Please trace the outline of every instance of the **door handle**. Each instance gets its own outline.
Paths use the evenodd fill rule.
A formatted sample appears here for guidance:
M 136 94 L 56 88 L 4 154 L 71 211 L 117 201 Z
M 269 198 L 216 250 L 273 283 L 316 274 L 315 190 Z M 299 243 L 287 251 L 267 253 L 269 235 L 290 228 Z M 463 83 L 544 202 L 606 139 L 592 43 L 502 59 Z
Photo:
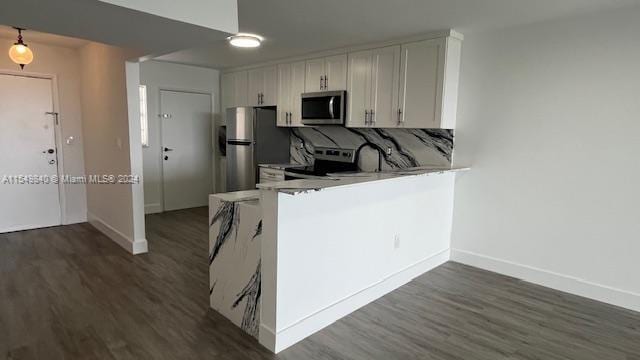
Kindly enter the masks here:
M 164 147 L 163 151 L 165 152 L 169 152 L 175 150 L 167 147 Z

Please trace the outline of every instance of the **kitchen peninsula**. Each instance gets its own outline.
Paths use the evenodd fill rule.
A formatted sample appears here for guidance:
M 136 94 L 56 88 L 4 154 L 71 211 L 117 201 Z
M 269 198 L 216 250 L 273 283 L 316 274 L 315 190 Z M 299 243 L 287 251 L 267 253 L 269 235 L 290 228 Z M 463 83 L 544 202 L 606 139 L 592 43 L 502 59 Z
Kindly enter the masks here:
M 408 168 L 384 173 L 363 173 L 331 177 L 327 179 L 298 180 L 259 184 L 257 190 L 215 195 L 210 195 L 210 243 L 211 305 L 274 352 L 279 352 L 337 320 L 448 260 L 453 206 L 453 192 L 456 173 L 467 169 Z M 250 210 L 259 205 L 260 213 Z

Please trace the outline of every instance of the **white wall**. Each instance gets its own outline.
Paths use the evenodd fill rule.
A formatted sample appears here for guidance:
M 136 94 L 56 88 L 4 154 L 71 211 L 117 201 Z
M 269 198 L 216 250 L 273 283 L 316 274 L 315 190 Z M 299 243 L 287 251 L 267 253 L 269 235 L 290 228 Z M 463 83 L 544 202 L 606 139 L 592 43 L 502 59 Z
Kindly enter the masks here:
M 161 170 L 162 162 L 160 118 L 160 89 L 165 89 L 204 92 L 212 94 L 212 101 L 214 112 L 214 124 L 219 124 L 221 116 L 219 112 L 219 72 L 212 69 L 153 61 L 147 61 L 140 64 L 140 83 L 147 86 L 147 104 L 149 127 L 149 146 L 143 149 L 145 212 L 150 213 L 162 211 L 162 185 Z M 218 161 L 217 140 L 212 136 L 212 144 L 215 154 L 214 164 Z M 219 184 L 218 172 L 214 172 L 214 183 Z M 214 133 L 218 127 L 214 126 Z
M 485 33 L 465 34 L 455 158 L 456 165 L 471 165 L 473 169 L 457 181 L 453 233 L 454 259 L 560 289 L 635 309 L 640 311 L 640 160 L 640 21 L 640 10 L 627 9 Z
M 126 61 L 132 58 L 133 53 L 120 48 L 90 42 L 81 49 L 83 129 L 85 140 L 85 166 L 87 174 L 102 175 L 142 175 L 136 167 L 140 161 L 133 156 L 136 152 L 130 152 L 130 130 L 128 96 L 136 103 L 137 95 L 127 93 L 127 82 L 132 83 L 132 79 L 127 79 Z M 141 215 L 133 212 L 142 211 L 142 207 L 134 203 L 134 188 L 139 189 L 129 184 L 88 184 L 87 189 L 87 215 L 90 222 L 126 249 L 133 253 L 147 252 L 147 245 L 144 237 L 144 228 L 139 228 Z M 132 114 L 137 116 L 137 104 L 133 104 Z M 131 146 L 141 146 L 138 141 Z
M 34 61 L 26 67 L 22 73 L 32 73 L 44 75 L 55 75 L 57 82 L 58 107 L 60 125 L 62 136 L 62 147 L 59 151 L 62 156 L 63 173 L 72 176 L 80 176 L 84 174 L 81 97 L 80 57 L 78 49 L 41 44 L 32 42 L 27 42 L 34 53 Z M 81 184 L 64 184 L 65 204 L 63 211 L 64 218 L 63 223 L 68 224 L 86 221 L 86 193 L 85 186 Z M 19 71 L 19 67 L 11 61 L 6 54 L 2 53 L 0 57 L 0 70 Z M 7 49 L 14 43 L 16 39 L 0 39 L 0 49 Z M 66 144 L 63 140 L 73 136 L 74 140 L 72 144 Z

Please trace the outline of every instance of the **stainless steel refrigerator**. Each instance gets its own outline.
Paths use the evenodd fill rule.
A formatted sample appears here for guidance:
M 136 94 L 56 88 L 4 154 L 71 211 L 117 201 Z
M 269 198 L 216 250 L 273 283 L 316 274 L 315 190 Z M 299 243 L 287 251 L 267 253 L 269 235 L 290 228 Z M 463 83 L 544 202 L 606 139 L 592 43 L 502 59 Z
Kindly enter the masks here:
M 290 163 L 290 138 L 288 128 L 277 128 L 276 109 L 266 108 L 238 107 L 236 108 L 228 108 L 226 112 L 227 150 L 226 148 L 227 160 L 226 183 L 228 192 L 254 189 L 259 176 L 258 164 L 267 163 Z

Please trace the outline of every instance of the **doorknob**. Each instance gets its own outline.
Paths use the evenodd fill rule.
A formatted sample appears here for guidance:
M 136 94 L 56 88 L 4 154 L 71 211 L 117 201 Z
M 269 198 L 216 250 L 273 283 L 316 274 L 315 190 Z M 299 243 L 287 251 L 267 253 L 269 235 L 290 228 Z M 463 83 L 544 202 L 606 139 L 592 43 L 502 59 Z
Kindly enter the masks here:
M 166 147 L 163 148 L 164 152 L 168 152 L 173 151 L 173 149 Z

